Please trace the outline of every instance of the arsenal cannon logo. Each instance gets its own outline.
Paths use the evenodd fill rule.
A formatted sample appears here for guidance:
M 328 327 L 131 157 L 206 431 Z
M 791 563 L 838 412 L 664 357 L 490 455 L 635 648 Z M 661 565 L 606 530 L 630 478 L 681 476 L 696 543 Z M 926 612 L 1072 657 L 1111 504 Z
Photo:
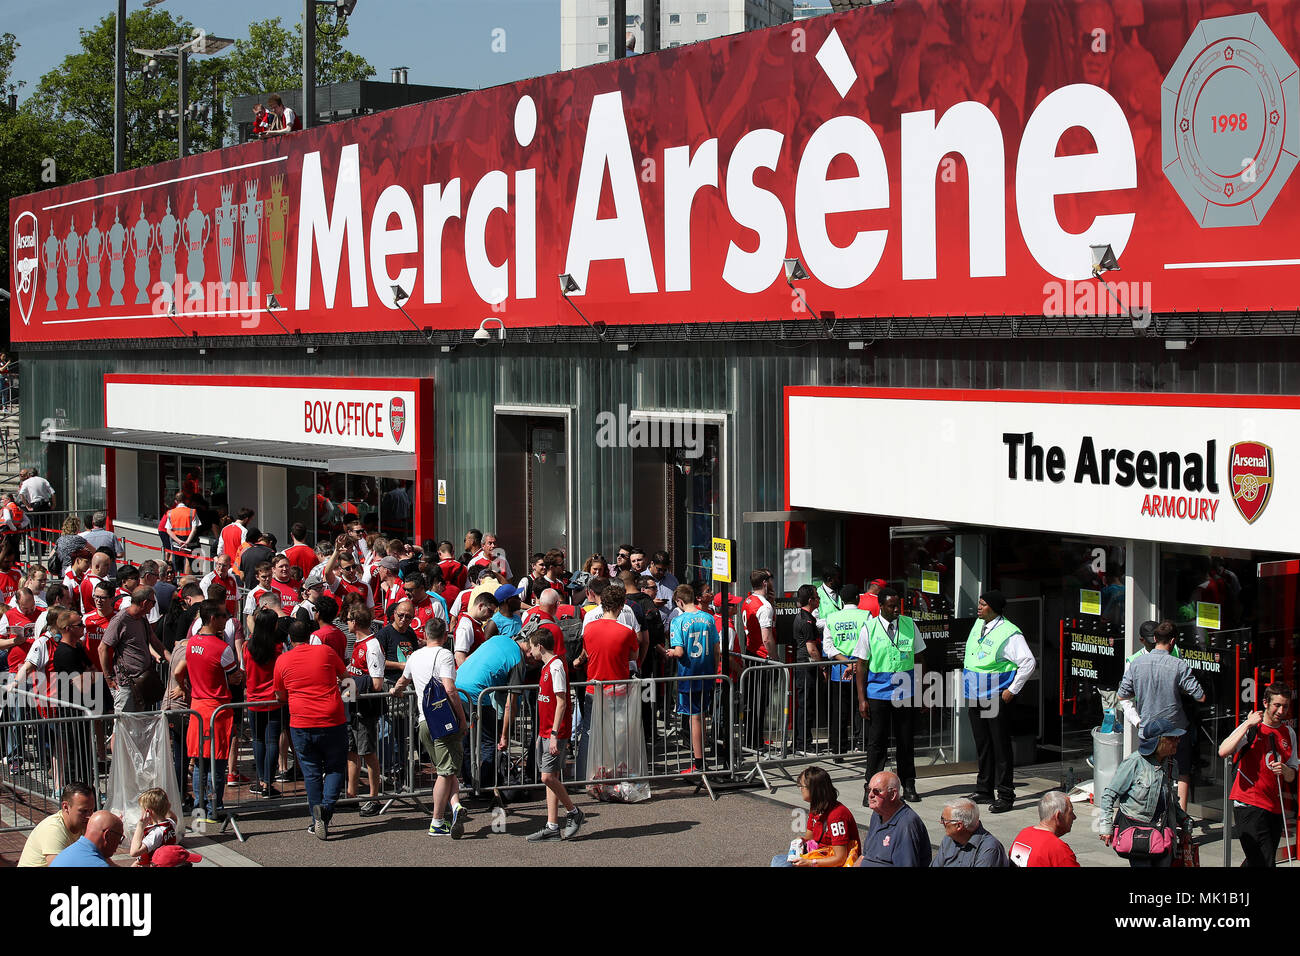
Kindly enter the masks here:
M 390 430 L 395 443 L 400 445 L 404 432 L 406 417 L 406 412 L 404 398 L 396 397 L 390 400 L 389 415 Z
M 1251 525 L 1262 514 L 1270 498 L 1274 472 L 1273 452 L 1270 447 L 1258 442 L 1240 442 L 1231 446 L 1229 457 L 1229 478 L 1233 502 L 1244 519 Z
M 17 280 L 12 287 L 19 306 L 19 311 L 24 324 L 28 325 L 34 308 L 38 285 L 39 243 L 38 225 L 34 214 L 24 211 L 14 219 L 12 251 L 11 255 Z

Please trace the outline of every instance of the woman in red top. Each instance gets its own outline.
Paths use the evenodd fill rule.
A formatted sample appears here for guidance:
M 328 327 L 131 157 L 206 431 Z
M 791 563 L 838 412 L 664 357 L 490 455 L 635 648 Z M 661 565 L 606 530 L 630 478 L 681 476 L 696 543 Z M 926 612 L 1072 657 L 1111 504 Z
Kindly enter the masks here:
M 263 607 L 253 614 L 253 634 L 244 649 L 244 668 L 246 676 L 246 697 L 253 730 L 253 746 L 257 781 L 250 788 L 251 793 L 269 798 L 281 795 L 273 785 L 278 760 L 281 729 L 285 726 L 282 704 L 276 699 L 273 687 L 274 666 L 283 649 L 277 634 L 278 615 L 272 609 Z M 270 701 L 264 704 L 252 703 L 255 701 Z
M 779 854 L 773 857 L 771 865 L 775 867 L 794 866 L 819 866 L 823 867 L 844 866 L 850 855 L 859 844 L 859 834 L 855 819 L 846 806 L 838 801 L 838 793 L 825 769 L 814 766 L 806 769 L 799 775 L 798 782 L 802 797 L 809 803 L 810 811 L 806 829 L 801 838 L 805 853 L 814 849 L 829 849 L 829 854 L 810 859 L 802 857 L 790 860 L 787 854 Z

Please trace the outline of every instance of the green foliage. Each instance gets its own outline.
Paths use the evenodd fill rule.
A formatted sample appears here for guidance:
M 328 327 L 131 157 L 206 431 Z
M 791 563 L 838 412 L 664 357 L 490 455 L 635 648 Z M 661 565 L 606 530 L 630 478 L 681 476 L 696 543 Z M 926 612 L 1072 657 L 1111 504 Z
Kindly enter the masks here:
M 302 26 L 300 21 L 294 20 L 292 30 L 285 28 L 280 17 L 250 23 L 248 38 L 237 40 L 231 53 L 224 58 L 229 65 L 229 93 L 234 96 L 248 95 L 300 88 L 302 83 Z M 364 58 L 343 48 L 343 42 L 349 34 L 346 19 L 335 28 L 332 16 L 326 8 L 317 7 L 316 77 L 318 85 L 362 80 L 375 75 L 374 67 Z

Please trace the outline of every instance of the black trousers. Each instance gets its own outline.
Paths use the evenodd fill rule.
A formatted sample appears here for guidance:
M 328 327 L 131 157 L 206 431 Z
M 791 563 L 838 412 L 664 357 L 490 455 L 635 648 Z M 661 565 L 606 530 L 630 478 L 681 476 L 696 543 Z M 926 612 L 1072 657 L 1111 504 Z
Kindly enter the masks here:
M 1276 856 L 1282 833 L 1283 817 L 1254 806 L 1234 806 L 1232 810 L 1233 818 L 1233 829 L 1241 844 L 1245 857 L 1244 866 L 1249 867 L 1272 867 L 1276 865 Z
M 996 711 L 975 706 L 967 708 L 976 750 L 978 767 L 976 792 L 1008 800 L 1014 799 L 1014 766 L 1008 707 L 999 698 L 996 702 Z
M 914 754 L 915 700 L 895 701 L 868 698 L 868 710 L 865 783 L 884 767 L 889 746 L 891 732 L 894 740 L 898 776 L 904 785 L 913 785 L 916 776 Z
M 816 727 L 820 717 L 819 710 L 824 711 L 824 685 L 816 668 L 804 667 L 793 670 L 794 696 L 794 750 L 799 751 L 811 751 Z
M 854 750 L 853 725 L 857 712 L 856 686 L 853 681 L 832 681 L 828 685 L 829 702 L 828 733 L 831 752 L 835 754 L 843 754 Z

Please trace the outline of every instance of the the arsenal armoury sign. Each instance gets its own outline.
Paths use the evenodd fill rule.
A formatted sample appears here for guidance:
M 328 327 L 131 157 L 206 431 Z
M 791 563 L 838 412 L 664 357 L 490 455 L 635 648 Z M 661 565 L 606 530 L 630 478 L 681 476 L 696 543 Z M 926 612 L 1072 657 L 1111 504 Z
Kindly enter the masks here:
M 786 389 L 787 507 L 1058 532 L 1106 538 L 1147 540 L 1286 552 L 1294 550 L 1294 530 L 1300 520 L 1300 489 L 1286 479 L 1286 462 L 1300 459 L 1300 397 L 1265 396 L 793 387 Z M 835 439 L 862 421 L 906 423 L 890 450 L 899 467 L 882 467 L 870 443 L 845 443 Z

